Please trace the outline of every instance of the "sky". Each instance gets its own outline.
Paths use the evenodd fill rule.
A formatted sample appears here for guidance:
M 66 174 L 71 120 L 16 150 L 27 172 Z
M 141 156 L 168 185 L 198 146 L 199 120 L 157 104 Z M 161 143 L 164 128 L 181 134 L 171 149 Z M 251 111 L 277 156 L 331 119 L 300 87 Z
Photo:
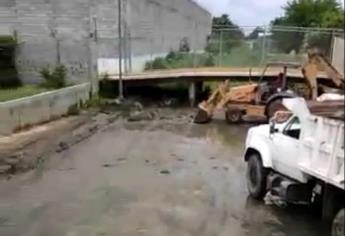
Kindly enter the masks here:
M 252 26 L 269 24 L 271 20 L 283 14 L 282 6 L 284 6 L 288 0 L 193 0 L 206 9 L 215 16 L 220 15 L 224 13 L 229 14 L 233 22 L 241 26 Z M 344 6 L 344 0 L 340 0 L 342 3 Z

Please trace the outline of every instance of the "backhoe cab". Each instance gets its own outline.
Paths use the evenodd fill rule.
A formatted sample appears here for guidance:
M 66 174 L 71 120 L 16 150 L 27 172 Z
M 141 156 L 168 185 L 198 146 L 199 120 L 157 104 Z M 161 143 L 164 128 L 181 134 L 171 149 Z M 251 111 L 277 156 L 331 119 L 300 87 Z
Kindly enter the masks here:
M 246 85 L 231 87 L 228 80 L 220 84 L 217 89 L 214 90 L 209 99 L 199 104 L 199 109 L 194 121 L 195 123 L 202 124 L 210 122 L 212 119 L 214 112 L 218 110 L 224 110 L 225 114 L 225 118 L 228 123 L 240 123 L 245 115 L 257 117 L 272 117 L 276 111 L 284 108 L 281 104 L 281 100 L 284 98 L 290 98 L 295 96 L 293 92 L 288 90 L 287 85 L 287 73 L 288 69 L 293 69 L 300 68 L 300 66 L 296 64 L 286 63 L 268 63 L 265 67 L 258 83 L 250 83 Z M 264 81 L 267 72 L 269 68 L 278 68 L 277 71 L 281 70 L 277 75 L 277 77 L 268 81 Z

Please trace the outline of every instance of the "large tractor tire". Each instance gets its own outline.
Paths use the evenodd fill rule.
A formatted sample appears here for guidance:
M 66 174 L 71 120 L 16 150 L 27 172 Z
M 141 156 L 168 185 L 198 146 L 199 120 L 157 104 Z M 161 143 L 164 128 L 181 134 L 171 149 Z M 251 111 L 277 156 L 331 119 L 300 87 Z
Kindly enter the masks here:
M 270 118 L 274 117 L 275 113 L 278 111 L 286 110 L 285 106 L 282 103 L 282 99 L 275 99 L 266 105 L 266 115 L 268 119 L 272 119 Z
M 260 157 L 257 153 L 253 153 L 248 157 L 247 166 L 246 176 L 247 182 L 247 186 L 250 196 L 256 199 L 260 200 L 264 197 L 266 193 L 267 169 L 264 168 Z
M 243 111 L 242 111 L 239 109 L 227 109 L 225 113 L 225 117 L 226 121 L 228 124 L 232 124 L 241 123 L 243 120 Z
M 265 113 L 265 114 L 269 121 L 273 117 L 277 111 L 283 111 L 287 110 L 283 104 L 282 103 L 283 99 L 286 98 L 293 98 L 297 96 L 294 94 L 283 92 L 281 93 L 279 93 L 275 94 L 269 98 L 266 104 Z

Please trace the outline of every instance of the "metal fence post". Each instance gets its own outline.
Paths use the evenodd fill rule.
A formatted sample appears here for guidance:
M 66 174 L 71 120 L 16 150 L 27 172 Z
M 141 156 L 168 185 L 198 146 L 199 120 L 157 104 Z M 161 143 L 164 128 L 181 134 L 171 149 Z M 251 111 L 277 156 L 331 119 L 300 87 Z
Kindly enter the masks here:
M 153 68 L 153 36 L 151 31 L 150 35 L 151 35 L 149 43 L 150 43 L 150 70 L 154 69 Z
M 56 61 L 57 65 L 61 65 L 61 46 L 60 39 L 56 37 L 55 36 L 56 44 Z
M 261 60 L 261 64 L 264 64 L 266 57 L 266 40 L 267 40 L 266 38 L 267 26 L 264 26 L 264 33 L 262 43 L 262 51 Z
M 197 40 L 197 34 L 198 36 L 197 31 L 198 33 L 197 27 L 198 29 L 197 23 L 195 23 L 194 33 L 193 46 L 192 44 L 193 52 L 193 68 L 199 67 L 197 65 L 197 57 L 196 53 L 198 52 L 196 52 Z
M 119 57 L 119 99 L 121 100 L 124 98 L 123 91 L 122 71 L 122 11 L 121 0 L 118 0 L 118 33 L 119 43 L 118 47 L 119 53 L 118 51 Z
M 223 32 L 224 31 L 220 30 L 220 35 L 219 50 L 219 59 L 218 66 L 221 66 L 222 64 L 223 48 Z

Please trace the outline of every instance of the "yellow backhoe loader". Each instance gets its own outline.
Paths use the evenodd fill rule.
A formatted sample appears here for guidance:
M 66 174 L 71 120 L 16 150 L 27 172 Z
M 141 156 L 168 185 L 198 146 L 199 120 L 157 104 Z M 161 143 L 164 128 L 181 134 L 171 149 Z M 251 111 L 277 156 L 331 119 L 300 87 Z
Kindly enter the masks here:
M 295 92 L 288 89 L 287 82 L 287 73 L 289 69 L 301 69 L 305 80 L 310 90 L 310 99 L 314 100 L 319 96 L 318 91 L 319 87 L 317 81 L 319 72 L 324 72 L 333 82 L 333 87 L 340 89 L 343 93 L 344 85 L 344 78 L 328 61 L 318 50 L 311 50 L 308 54 L 308 62 L 303 66 L 298 64 L 284 63 L 271 63 L 267 64 L 261 77 L 258 83 L 251 83 L 243 86 L 231 87 L 228 80 L 218 86 L 207 100 L 200 103 L 198 107 L 198 112 L 194 120 L 195 123 L 202 124 L 210 122 L 215 112 L 221 110 L 225 110 L 225 118 L 228 123 L 236 123 L 241 122 L 244 115 L 253 116 L 260 116 L 270 118 L 279 110 L 285 110 L 281 102 L 283 98 L 289 98 L 298 96 Z M 268 82 L 262 82 L 269 67 L 283 67 L 283 72 L 278 75 L 276 79 Z M 328 88 L 324 86 L 323 89 Z

